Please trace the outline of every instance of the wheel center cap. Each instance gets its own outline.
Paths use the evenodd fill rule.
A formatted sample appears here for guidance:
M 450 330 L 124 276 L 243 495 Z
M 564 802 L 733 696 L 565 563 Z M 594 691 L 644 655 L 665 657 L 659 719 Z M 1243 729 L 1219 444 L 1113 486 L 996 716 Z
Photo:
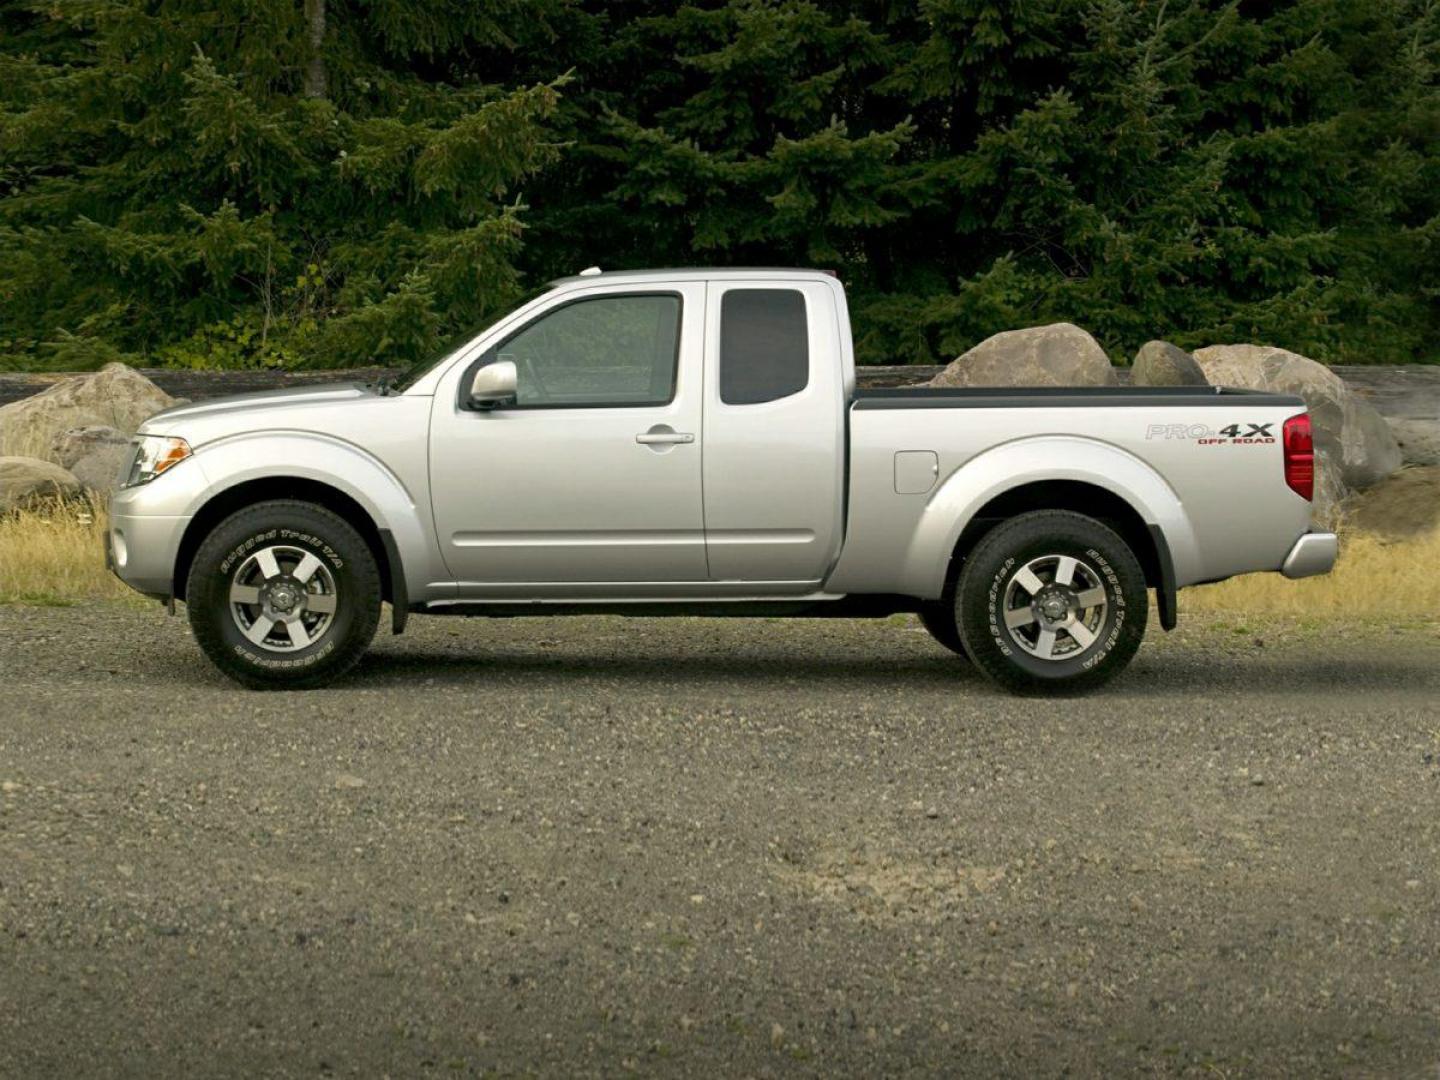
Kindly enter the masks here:
M 1055 620 L 1062 618 L 1068 613 L 1069 607 L 1068 599 L 1060 593 L 1049 593 L 1041 599 L 1039 605 L 1041 613 L 1048 619 Z
M 287 612 L 294 608 L 299 598 L 295 589 L 289 585 L 283 584 L 274 588 L 270 594 L 271 606 L 277 610 Z

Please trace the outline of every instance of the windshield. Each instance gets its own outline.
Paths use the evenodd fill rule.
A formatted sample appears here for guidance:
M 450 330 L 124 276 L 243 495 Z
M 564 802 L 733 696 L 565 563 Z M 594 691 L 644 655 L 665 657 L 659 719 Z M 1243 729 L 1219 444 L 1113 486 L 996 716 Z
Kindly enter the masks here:
M 515 303 L 484 323 L 451 336 L 439 350 L 412 365 L 401 374 L 393 379 L 382 379 L 377 385 L 382 392 L 404 392 L 429 371 L 453 357 L 456 353 L 503 318 L 549 290 L 551 286 L 547 285 L 524 295 Z

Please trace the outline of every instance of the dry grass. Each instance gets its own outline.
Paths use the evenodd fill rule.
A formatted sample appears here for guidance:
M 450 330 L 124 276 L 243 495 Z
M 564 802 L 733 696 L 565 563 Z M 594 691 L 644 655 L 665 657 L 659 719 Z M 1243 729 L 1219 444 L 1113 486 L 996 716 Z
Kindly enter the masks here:
M 1181 592 L 1181 612 L 1305 616 L 1392 617 L 1401 612 L 1423 617 L 1440 610 L 1440 577 L 1428 571 L 1440 563 L 1440 529 L 1414 539 L 1387 540 L 1363 533 L 1344 536 L 1339 564 L 1329 575 L 1294 582 L 1272 573 L 1248 575 L 1215 585 L 1187 589 Z M 98 599 L 140 600 L 103 567 L 104 512 L 97 504 L 78 502 L 0 517 L 0 603 L 65 604 Z
M 103 509 L 88 501 L 76 501 L 0 516 L 0 603 L 24 603 L 42 605 L 61 605 L 92 599 L 140 599 L 104 567 L 103 538 L 106 526 Z
M 1293 581 L 1273 573 L 1247 575 L 1212 585 L 1183 590 L 1180 595 L 1181 612 L 1215 612 L 1305 616 L 1335 615 L 1362 618 L 1384 617 L 1388 619 L 1431 618 L 1440 608 L 1440 578 L 1427 571 L 1440 560 L 1440 528 L 1415 538 L 1389 540 L 1365 533 L 1342 534 L 1340 559 L 1331 574 Z

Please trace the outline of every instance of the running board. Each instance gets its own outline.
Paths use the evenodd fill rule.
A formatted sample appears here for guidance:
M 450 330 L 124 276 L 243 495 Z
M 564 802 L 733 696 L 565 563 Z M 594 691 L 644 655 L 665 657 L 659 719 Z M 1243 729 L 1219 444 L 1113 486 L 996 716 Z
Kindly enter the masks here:
M 826 598 L 766 599 L 754 598 L 719 600 L 710 598 L 624 601 L 610 600 L 582 601 L 565 600 L 495 601 L 438 601 L 413 605 L 410 610 L 422 614 L 501 618 L 600 615 L 617 615 L 637 617 L 791 617 L 880 618 L 895 614 L 918 612 L 923 602 L 913 597 L 885 594 L 867 594 Z

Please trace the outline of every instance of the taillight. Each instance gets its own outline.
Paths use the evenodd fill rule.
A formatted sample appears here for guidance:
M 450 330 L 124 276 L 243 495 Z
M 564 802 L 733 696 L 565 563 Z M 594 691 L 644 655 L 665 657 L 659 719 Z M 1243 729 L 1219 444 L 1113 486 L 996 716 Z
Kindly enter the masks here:
M 1284 476 L 1288 486 L 1306 500 L 1313 500 L 1315 471 L 1312 429 L 1309 414 L 1300 414 L 1285 420 L 1283 428 Z

